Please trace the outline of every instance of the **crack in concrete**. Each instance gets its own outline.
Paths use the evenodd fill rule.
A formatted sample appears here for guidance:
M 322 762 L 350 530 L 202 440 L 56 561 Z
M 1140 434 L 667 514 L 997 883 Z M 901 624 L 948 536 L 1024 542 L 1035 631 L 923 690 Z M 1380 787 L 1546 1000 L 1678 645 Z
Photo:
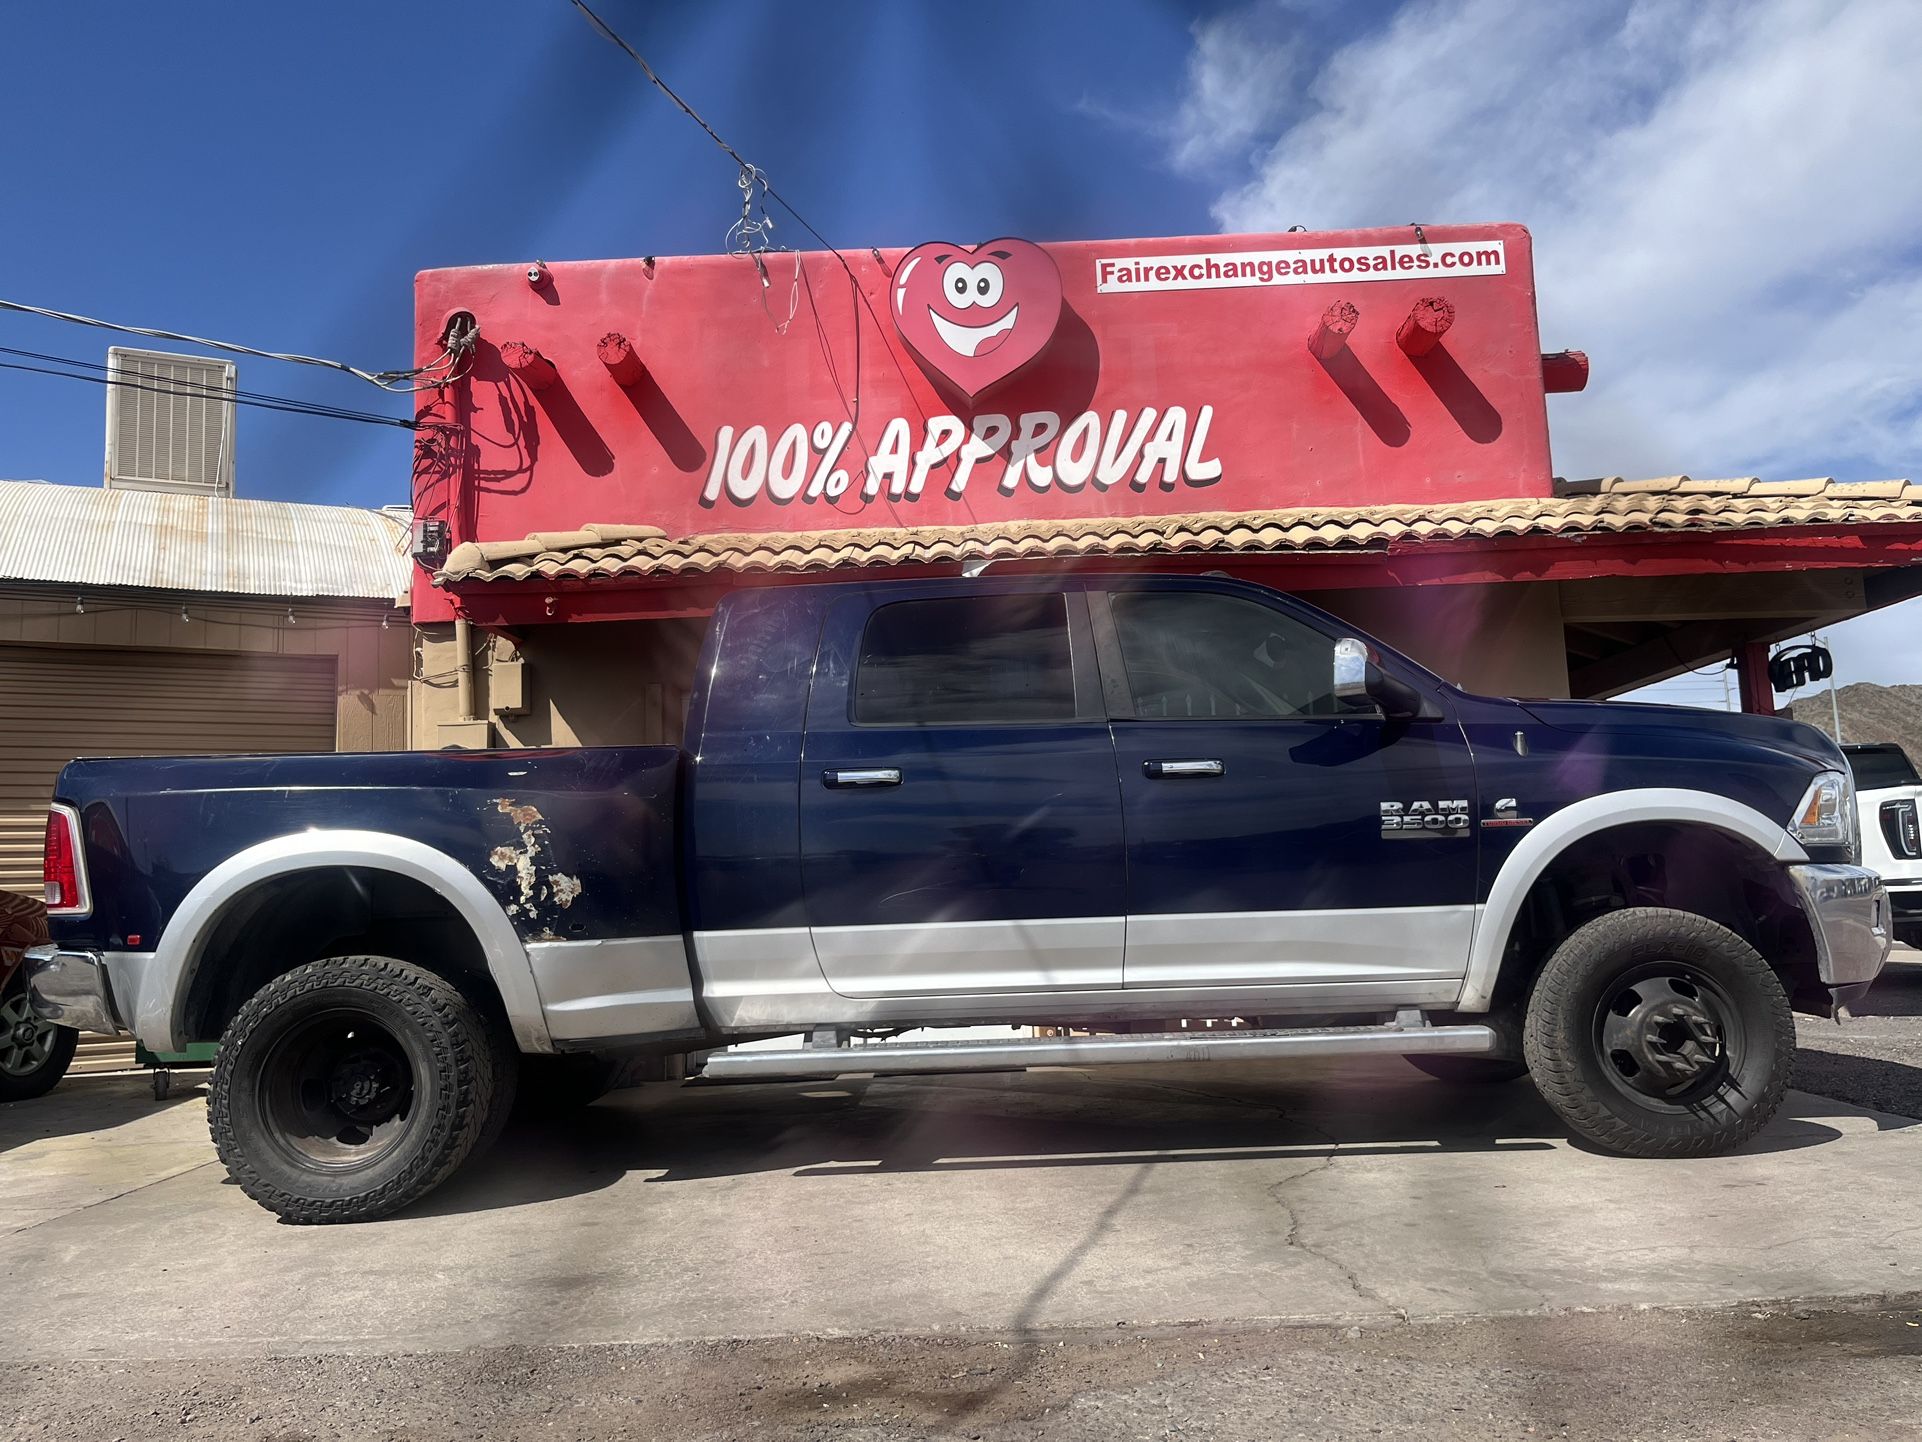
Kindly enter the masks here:
M 1312 1122 L 1291 1116 L 1286 1108 L 1274 1104 L 1156 1081 L 1141 1081 L 1145 1087 L 1210 1102 L 1274 1113 L 1277 1119 L 1313 1134 L 1328 1146 L 1329 1151 L 1315 1163 L 1270 1185 L 1266 1190 L 1270 1200 L 1283 1211 L 1288 1223 L 1283 1245 L 1314 1258 L 1339 1274 L 1357 1298 L 1407 1322 L 1411 1316 L 1406 1308 L 1393 1303 L 1361 1280 L 1357 1270 L 1301 1239 L 1302 1220 L 1296 1206 L 1282 1194 L 1284 1190 L 1332 1168 L 1340 1153 L 1340 1143 L 1332 1134 Z
M 1284 1244 L 1313 1258 L 1334 1270 L 1344 1281 L 1357 1298 L 1397 1317 L 1405 1323 L 1410 1319 L 1407 1309 L 1391 1302 L 1377 1290 L 1362 1281 L 1357 1270 L 1318 1247 L 1311 1245 L 1301 1238 L 1302 1220 L 1296 1205 L 1282 1194 L 1284 1190 L 1332 1168 L 1339 1155 L 1339 1143 L 1333 1136 L 1313 1123 L 1298 1120 L 1294 1123 L 1321 1137 L 1329 1145 L 1330 1151 L 1316 1163 L 1267 1187 L 1269 1198 L 1283 1211 L 1289 1223 Z
M 8 1232 L 7 1236 L 17 1236 L 33 1229 L 72 1217 L 210 1166 L 218 1165 L 218 1160 L 214 1159 L 195 1164 L 124 1190 L 40 1220 Z

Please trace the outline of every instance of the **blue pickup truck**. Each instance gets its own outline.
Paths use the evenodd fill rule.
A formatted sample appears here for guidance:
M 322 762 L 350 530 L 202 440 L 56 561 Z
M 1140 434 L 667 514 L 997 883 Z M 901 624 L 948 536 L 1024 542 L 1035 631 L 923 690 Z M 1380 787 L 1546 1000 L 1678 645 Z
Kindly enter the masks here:
M 58 779 L 45 858 L 52 943 L 30 956 L 32 1003 L 46 1021 L 131 1032 L 156 1051 L 218 1039 L 210 1129 L 231 1176 L 263 1206 L 300 1223 L 373 1218 L 415 1201 L 489 1139 L 520 1088 L 554 1102 L 634 1078 L 782 1078 L 1391 1052 L 1450 1082 L 1532 1080 L 1569 1128 L 1603 1149 L 1630 1156 L 1696 1156 L 1738 1145 L 1771 1117 L 1790 1074 L 1794 1009 L 1841 1017 L 1879 972 L 1889 947 L 1887 902 L 1875 873 L 1861 868 L 1853 786 L 1843 754 L 1817 730 L 1785 721 L 1648 706 L 1493 699 L 1466 693 L 1294 598 L 1222 577 L 1086 575 L 852 583 L 739 590 L 719 605 L 700 656 L 683 747 L 76 761 Z M 926 1028 L 1015 1023 L 1006 1040 L 952 1039 Z

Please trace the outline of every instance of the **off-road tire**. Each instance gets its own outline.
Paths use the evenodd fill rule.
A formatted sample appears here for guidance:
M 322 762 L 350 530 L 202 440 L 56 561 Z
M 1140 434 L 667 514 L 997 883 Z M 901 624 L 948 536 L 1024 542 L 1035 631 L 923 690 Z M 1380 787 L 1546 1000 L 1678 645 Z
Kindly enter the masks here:
M 1453 1084 L 1472 1085 L 1492 1085 L 1509 1083 L 1528 1075 L 1528 1064 L 1520 1058 L 1440 1054 L 1413 1054 L 1404 1058 L 1415 1068 L 1436 1079 Z
M 0 1103 L 23 1101 L 39 1097 L 55 1087 L 71 1065 L 79 1034 L 73 1028 L 42 1023 L 32 1017 L 27 997 L 25 969 L 21 967 L 0 991 L 0 1055 L 15 1061 L 16 1065 L 0 1066 Z M 38 1031 L 30 1047 L 11 1045 L 14 1027 L 32 1021 Z
M 1698 915 L 1664 908 L 1630 908 L 1609 913 L 1583 925 L 1562 942 L 1534 981 L 1523 1028 L 1524 1053 L 1536 1087 L 1571 1130 L 1605 1152 L 1640 1158 L 1698 1157 L 1717 1154 L 1742 1144 L 1768 1123 L 1782 1102 L 1793 1064 L 1795 1037 L 1791 1009 L 1781 981 L 1757 952 L 1735 933 Z M 1725 1020 L 1718 1063 L 1701 1072 L 1700 1091 L 1681 1104 L 1638 1093 L 1604 1043 L 1605 1006 L 1639 987 L 1638 975 L 1671 971 L 1705 995 L 1714 995 Z
M 250 1198 L 290 1223 L 311 1224 L 366 1221 L 387 1215 L 415 1202 L 445 1180 L 472 1151 L 496 1106 L 497 1051 L 486 1020 L 452 983 L 409 962 L 358 954 L 305 964 L 268 982 L 244 1004 L 223 1035 L 210 1090 L 209 1129 L 227 1173 Z M 329 1167 L 303 1158 L 269 1116 L 277 1045 L 320 1019 L 361 1016 L 387 1032 L 407 1058 L 412 1102 L 394 1142 L 366 1163 Z
M 517 1096 L 522 1056 L 506 1021 L 491 1017 L 476 1003 L 476 1010 L 486 1021 L 493 1058 L 494 1098 L 469 1157 L 470 1161 L 486 1155 L 501 1137 L 510 1122 L 518 1113 Z

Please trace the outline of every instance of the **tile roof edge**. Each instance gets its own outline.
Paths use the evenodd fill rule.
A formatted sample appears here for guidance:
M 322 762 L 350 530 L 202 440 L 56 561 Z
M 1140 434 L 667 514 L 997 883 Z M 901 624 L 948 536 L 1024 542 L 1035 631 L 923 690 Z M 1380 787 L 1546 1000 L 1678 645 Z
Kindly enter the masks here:
M 498 580 L 509 570 L 526 572 L 591 558 L 599 574 L 637 573 L 627 562 L 711 559 L 717 569 L 727 564 L 810 570 L 878 562 L 858 556 L 898 550 L 885 564 L 906 564 L 934 552 L 961 558 L 990 551 L 1068 545 L 1115 554 L 1149 553 L 1185 534 L 1190 544 L 1212 532 L 1225 542 L 1239 532 L 1246 540 L 1230 549 L 1269 549 L 1286 539 L 1277 533 L 1260 545 L 1261 533 L 1299 532 L 1292 549 L 1357 553 L 1397 542 L 1604 531 L 1757 529 L 1779 514 L 1781 526 L 1834 524 L 1843 518 L 1800 515 L 1810 508 L 1871 506 L 1903 510 L 1922 503 L 1922 488 L 1906 482 L 1768 483 L 1745 477 L 1697 482 L 1670 476 L 1623 489 L 1569 490 L 1550 496 L 1348 507 L 1306 506 L 1274 509 L 985 522 L 959 526 L 851 527 L 819 531 L 765 532 L 719 531 L 670 538 L 656 528 L 632 523 L 589 522 L 573 533 L 537 533 L 520 542 L 465 543 L 435 576 L 436 584 Z M 855 554 L 856 559 L 807 560 L 783 567 L 782 558 L 796 552 Z M 547 539 L 573 542 L 563 549 L 541 549 Z M 1719 514 L 1733 524 L 1711 524 Z M 1555 520 L 1579 525 L 1543 526 Z

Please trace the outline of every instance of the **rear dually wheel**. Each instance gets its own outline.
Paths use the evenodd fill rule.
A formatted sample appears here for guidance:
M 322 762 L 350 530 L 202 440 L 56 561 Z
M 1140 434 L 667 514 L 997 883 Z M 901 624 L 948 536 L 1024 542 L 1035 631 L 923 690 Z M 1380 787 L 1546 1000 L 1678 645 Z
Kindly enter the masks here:
M 257 1203 L 293 1223 L 373 1220 L 411 1204 L 443 1181 L 474 1149 L 496 1104 L 498 1055 L 484 1018 L 448 980 L 407 962 L 376 956 L 343 956 L 306 964 L 267 983 L 239 1010 L 223 1037 L 210 1094 L 209 1125 L 218 1153 L 236 1183 Z

